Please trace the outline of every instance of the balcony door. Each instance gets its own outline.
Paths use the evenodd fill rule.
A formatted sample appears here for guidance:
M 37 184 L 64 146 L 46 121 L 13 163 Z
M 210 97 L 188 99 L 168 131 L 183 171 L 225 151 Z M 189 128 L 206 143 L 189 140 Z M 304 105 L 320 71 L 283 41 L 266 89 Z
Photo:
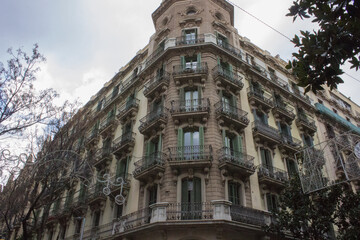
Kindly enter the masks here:
M 178 136 L 177 157 L 178 159 L 187 160 L 196 160 L 200 158 L 201 154 L 204 150 L 204 129 L 202 126 L 197 129 L 194 129 L 183 131 L 182 127 L 178 129 Z
M 220 91 L 222 106 L 223 111 L 227 114 L 229 114 L 237 116 L 238 113 L 237 108 L 237 100 L 236 96 L 232 95 L 224 94 L 222 90 Z
M 228 158 L 230 157 L 233 162 L 238 162 L 242 161 L 242 138 L 240 135 L 236 135 L 230 134 L 224 130 L 223 131 L 223 139 L 225 151 L 225 153 Z
M 193 219 L 201 219 L 202 215 L 201 192 L 201 179 L 196 177 L 195 177 L 191 179 L 190 178 L 186 178 L 182 180 L 182 185 L 181 206 L 181 219 L 186 219 L 184 220 Z
M 228 46 L 228 39 L 224 36 L 220 34 L 217 34 L 217 44 L 223 47 L 227 48 Z
M 187 30 L 183 30 L 183 36 L 184 44 L 195 44 L 197 41 L 197 29 L 185 29 Z
M 160 135 L 159 137 L 155 138 L 152 139 L 147 142 L 146 147 L 147 165 L 149 166 L 155 163 L 156 163 L 157 160 L 161 151 L 162 145 L 162 136 Z
M 199 54 L 191 56 L 182 56 L 181 59 L 181 63 L 183 70 L 188 71 L 195 71 L 200 68 L 201 60 L 201 55 L 199 52 Z
M 281 134 L 286 142 L 290 144 L 293 142 L 292 139 L 291 131 L 290 126 L 284 123 L 280 123 L 280 128 Z
M 190 91 L 185 91 L 185 96 L 184 94 L 185 100 L 184 104 L 185 108 L 185 111 L 191 112 L 192 111 L 196 111 L 198 110 L 199 102 L 199 91 L 197 90 L 188 90 Z
M 261 159 L 262 165 L 267 174 L 273 173 L 273 167 L 271 154 L 270 150 L 264 148 L 260 148 Z

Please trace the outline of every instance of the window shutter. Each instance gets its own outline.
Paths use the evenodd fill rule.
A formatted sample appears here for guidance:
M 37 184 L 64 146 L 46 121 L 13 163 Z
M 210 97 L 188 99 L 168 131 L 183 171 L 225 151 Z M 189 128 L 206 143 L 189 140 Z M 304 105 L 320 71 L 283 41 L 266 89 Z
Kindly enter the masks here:
M 198 95 L 198 100 L 200 103 L 200 99 L 202 98 L 202 90 L 201 92 L 202 88 L 203 87 L 199 86 L 197 87 Z
M 231 181 L 230 183 L 229 181 L 228 185 L 229 195 L 229 201 L 233 203 L 234 205 L 234 186 Z
M 261 157 L 261 161 L 263 166 L 267 167 L 266 164 L 267 164 L 265 156 L 265 149 L 261 148 L 260 149 Z
M 201 65 L 201 53 L 198 53 L 197 56 L 197 63 L 200 68 Z
M 199 143 L 200 145 L 204 145 L 204 128 L 205 127 L 201 126 L 199 128 Z
M 267 210 L 271 212 L 272 212 L 272 205 L 273 207 L 271 195 L 270 193 L 266 193 Z
M 265 124 L 268 125 L 268 118 L 267 114 L 263 113 L 263 119 Z
M 181 202 L 184 203 L 188 203 L 188 183 L 187 179 L 183 179 L 182 181 L 181 196 Z
M 234 77 L 233 74 L 233 67 L 230 63 L 229 66 L 229 75 L 232 79 Z
M 157 152 L 161 152 L 162 150 L 162 134 L 159 135 L 158 147 Z
M 221 66 L 221 62 L 220 57 L 217 57 L 217 64 L 220 70 L 221 69 L 222 70 Z
M 185 98 L 185 93 L 184 88 L 180 88 L 179 92 L 179 96 L 180 98 L 181 104 L 184 104 Z
M 222 129 L 222 134 L 223 144 L 226 148 L 226 141 L 225 143 L 226 139 L 226 133 L 225 129 Z
M 183 70 L 184 68 L 185 70 L 186 66 L 185 56 L 181 56 L 180 59 L 181 57 L 180 61 L 181 59 L 181 66 Z
M 292 137 L 291 130 L 290 126 L 288 125 L 286 125 L 287 131 L 288 136 L 291 137 Z
M 194 202 L 197 203 L 201 203 L 202 199 L 201 201 L 201 179 L 199 178 L 194 178 L 193 181 L 194 187 L 193 185 L 194 191 Z M 200 208 L 200 205 L 199 206 Z

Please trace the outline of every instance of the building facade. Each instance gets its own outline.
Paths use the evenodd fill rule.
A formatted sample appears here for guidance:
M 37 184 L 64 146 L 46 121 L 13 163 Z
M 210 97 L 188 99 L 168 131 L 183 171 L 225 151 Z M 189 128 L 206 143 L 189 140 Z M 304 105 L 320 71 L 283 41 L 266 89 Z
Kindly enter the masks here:
M 234 7 L 224 0 L 164 0 L 152 15 L 156 31 L 147 46 L 143 49 L 106 84 L 79 112 L 77 118 L 82 124 L 74 120 L 70 122 L 69 134 L 77 136 L 72 147 L 94 167 L 93 185 L 87 186 L 80 181 L 61 194 L 61 198 L 52 204 L 48 213 L 40 209 L 40 215 L 46 219 L 46 225 L 41 234 L 41 239 L 78 239 L 83 231 L 83 239 L 171 239 L 178 240 L 247 239 L 269 239 L 262 227 L 271 222 L 271 211 L 277 207 L 277 198 L 291 175 L 297 173 L 297 164 L 294 154 L 305 147 L 310 147 L 349 130 L 360 133 L 360 107 L 336 91 L 323 90 L 317 97 L 311 93 L 304 95 L 304 90 L 296 85 L 296 80 L 285 67 L 286 62 L 257 47 L 246 38 L 239 35 L 234 27 Z M 99 182 L 105 174 L 109 174 L 113 183 L 121 176 L 125 184 L 110 185 L 108 196 L 103 193 L 107 182 Z M 328 166 L 334 178 L 342 176 L 330 160 Z M 19 233 L 15 229 L 13 238 Z

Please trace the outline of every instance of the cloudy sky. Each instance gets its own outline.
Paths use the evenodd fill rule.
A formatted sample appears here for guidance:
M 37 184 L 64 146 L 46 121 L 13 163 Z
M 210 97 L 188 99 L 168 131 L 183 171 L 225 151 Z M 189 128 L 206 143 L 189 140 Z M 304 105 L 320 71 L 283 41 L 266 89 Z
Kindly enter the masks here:
M 151 14 L 160 4 L 162 0 L 136 0 L 130 1 L 116 0 L 1 0 L 0 17 L 0 61 L 4 62 L 8 57 L 6 51 L 8 47 L 18 48 L 22 47 L 29 51 L 34 43 L 39 43 L 40 51 L 46 56 L 47 61 L 39 75 L 40 86 L 55 88 L 65 100 L 78 98 L 84 103 L 93 95 L 124 65 L 142 48 L 148 43 L 150 37 L 154 32 Z M 231 0 L 233 2 L 277 29 L 291 38 L 301 29 L 314 29 L 310 22 L 302 21 L 292 22 L 292 18 L 284 16 L 293 0 Z M 292 44 L 286 39 L 241 11 L 235 7 L 235 26 L 238 30 L 240 35 L 248 37 L 252 42 L 274 55 L 279 54 L 285 60 L 289 60 L 294 49 Z M 344 94 L 360 104 L 360 96 L 357 92 L 360 87 L 360 83 L 344 75 L 345 83 L 339 88 Z M 360 72 L 345 70 L 349 74 L 360 80 Z

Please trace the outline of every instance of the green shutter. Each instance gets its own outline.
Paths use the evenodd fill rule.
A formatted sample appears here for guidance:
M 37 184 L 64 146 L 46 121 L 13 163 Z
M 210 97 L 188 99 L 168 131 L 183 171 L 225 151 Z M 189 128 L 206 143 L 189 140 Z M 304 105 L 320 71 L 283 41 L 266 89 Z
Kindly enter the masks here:
M 201 92 L 202 88 L 203 87 L 199 86 L 197 87 L 198 95 L 198 100 L 200 105 L 200 101 L 202 97 L 202 90 Z
M 184 103 L 185 99 L 185 93 L 184 88 L 180 88 L 179 93 L 180 100 L 182 104 Z
M 266 193 L 267 208 L 269 212 L 270 211 L 271 213 L 272 209 L 272 205 L 273 207 L 271 195 L 270 193 Z
M 156 151 L 158 149 L 155 149 L 156 146 L 155 145 L 151 140 L 149 144 L 150 146 L 150 155 L 153 155 Z
M 221 68 L 221 62 L 220 57 L 217 57 L 217 63 L 219 68 Z
M 260 147 L 261 159 L 262 165 L 266 165 L 267 164 L 266 159 L 265 153 L 265 149 L 261 148 Z
M 182 128 L 178 128 L 177 145 L 178 148 L 177 153 L 177 158 L 178 158 L 182 159 L 183 157 L 183 142 L 184 144 L 183 136 L 184 138 L 183 130 Z
M 183 179 L 182 182 L 181 200 L 182 203 L 188 203 L 188 181 L 187 179 Z
M 233 74 L 233 67 L 230 63 L 228 66 L 229 66 L 229 75 L 232 79 L 234 77 Z
M 226 139 L 226 133 L 225 129 L 222 129 L 222 134 L 223 144 L 226 148 L 226 141 L 225 143 Z
M 234 185 L 230 182 L 228 183 L 229 197 L 229 201 L 233 203 L 234 205 Z
M 197 56 L 197 63 L 199 67 L 201 64 L 201 53 L 198 53 Z
M 194 195 L 194 202 L 197 203 L 201 203 L 202 199 L 201 201 L 201 179 L 199 178 L 194 178 L 193 181 L 194 187 L 193 185 Z M 201 205 L 197 205 L 200 207 L 201 207 Z
M 205 127 L 201 126 L 199 128 L 199 141 L 200 145 L 204 145 L 204 128 Z
M 183 70 L 184 68 L 185 70 L 186 66 L 185 56 L 181 56 L 180 59 L 181 57 L 180 61 L 181 59 L 181 66 Z
M 160 134 L 159 137 L 158 143 L 158 147 L 157 152 L 161 152 L 162 150 L 162 134 Z

